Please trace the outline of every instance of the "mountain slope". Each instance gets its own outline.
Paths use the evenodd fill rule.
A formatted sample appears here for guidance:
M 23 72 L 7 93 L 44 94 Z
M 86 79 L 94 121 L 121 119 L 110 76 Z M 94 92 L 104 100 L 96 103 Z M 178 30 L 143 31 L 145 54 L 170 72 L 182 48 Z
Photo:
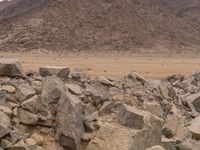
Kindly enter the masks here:
M 9 50 L 16 51 L 26 51 L 43 49 L 57 51 L 71 51 L 90 50 L 94 51 L 113 50 L 130 50 L 134 51 L 141 50 L 156 50 L 160 51 L 169 50 L 183 51 L 188 50 L 199 50 L 200 44 L 200 2 L 197 0 L 116 0 L 20 0 L 15 5 L 11 5 L 0 11 L 0 50 L 5 51 Z

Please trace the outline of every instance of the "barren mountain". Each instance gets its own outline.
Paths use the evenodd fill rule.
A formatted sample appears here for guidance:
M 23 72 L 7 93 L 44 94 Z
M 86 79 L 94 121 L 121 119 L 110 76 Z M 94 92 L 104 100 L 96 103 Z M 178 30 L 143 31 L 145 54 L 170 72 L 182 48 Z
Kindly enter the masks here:
M 89 50 L 93 51 L 114 50 L 130 50 L 136 52 L 136 51 L 147 50 L 167 51 L 172 50 L 180 51 L 191 50 L 199 51 L 200 43 L 200 0 L 14 0 L 10 2 L 0 2 L 0 51 L 28 51 L 33 50 L 74 51 Z

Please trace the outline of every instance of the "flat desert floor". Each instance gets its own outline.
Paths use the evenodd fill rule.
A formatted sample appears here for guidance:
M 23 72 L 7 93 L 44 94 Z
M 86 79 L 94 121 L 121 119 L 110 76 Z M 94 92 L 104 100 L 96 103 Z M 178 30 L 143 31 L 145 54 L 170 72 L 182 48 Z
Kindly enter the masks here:
M 84 54 L 78 53 L 80 54 L 55 54 L 51 53 L 47 54 L 39 54 L 25 53 L 21 54 L 17 53 L 0 53 L 0 59 L 7 58 L 15 58 L 19 59 L 22 63 L 24 69 L 27 70 L 31 69 L 37 72 L 40 66 L 66 66 L 72 68 L 70 69 L 76 68 L 80 68 L 84 70 L 89 74 L 93 76 L 103 75 L 104 76 L 124 76 L 133 71 L 139 73 L 145 77 L 152 78 L 163 78 L 169 75 L 174 74 L 183 74 L 187 75 L 200 68 L 200 54 L 193 54 L 189 53 L 181 54 L 160 54 L 144 53 L 136 54 L 125 52 L 127 53 L 110 53 L 94 54 L 90 53 Z

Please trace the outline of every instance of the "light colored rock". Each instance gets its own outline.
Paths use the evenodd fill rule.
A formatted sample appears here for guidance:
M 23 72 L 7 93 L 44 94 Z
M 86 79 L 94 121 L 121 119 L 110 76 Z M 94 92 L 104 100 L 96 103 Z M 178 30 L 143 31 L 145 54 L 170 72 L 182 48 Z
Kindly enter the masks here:
M 146 113 L 143 111 L 139 110 L 135 108 L 124 104 L 125 105 L 122 105 L 118 115 L 118 119 L 120 124 L 126 127 L 138 129 L 142 129 L 144 126 L 144 117 Z
M 83 91 L 83 90 L 79 85 L 73 84 L 65 84 L 69 91 L 70 92 L 75 95 L 82 95 Z
M 20 101 L 18 102 L 22 102 L 29 98 L 30 98 L 36 94 L 36 93 L 32 86 L 27 83 L 23 83 L 21 84 L 16 87 L 17 89 L 17 95 L 16 95 L 18 100 Z
M 193 138 L 198 139 L 199 141 L 200 137 L 200 116 L 197 117 L 191 121 L 191 124 L 188 128 L 189 130 L 192 134 Z
M 1 138 L 9 133 L 11 124 L 10 123 L 10 119 L 7 115 L 0 111 L 0 120 L 1 118 L 0 125 L 0 138 Z
M 145 101 L 144 102 L 143 106 L 145 111 L 149 112 L 157 116 L 162 118 L 164 114 L 164 113 L 160 104 L 157 103 L 152 101 L 153 102 Z
M 100 108 L 99 113 L 100 115 L 104 115 L 112 112 L 112 109 L 116 106 L 114 102 L 112 101 L 108 101 L 104 102 L 102 107 Z
M 28 125 L 36 125 L 38 121 L 38 115 L 34 114 L 20 108 L 19 107 L 17 114 L 18 112 L 18 116 L 20 120 L 20 122 Z
M 1 60 L 0 63 L 0 76 L 6 76 L 13 77 L 20 76 L 24 76 L 24 74 L 21 67 L 21 63 L 17 60 L 11 59 L 4 59 L 6 60 Z
M 0 111 L 1 111 L 7 115 L 9 117 L 13 116 L 12 115 L 12 110 L 7 106 L 0 105 Z
M 165 150 L 162 146 L 156 145 L 157 146 L 153 146 L 146 149 L 147 150 Z
M 83 106 L 80 100 L 76 97 L 75 96 L 68 93 L 64 95 L 62 95 L 62 96 L 60 100 L 59 100 L 57 116 L 56 115 L 57 132 L 56 134 L 59 144 L 64 147 L 64 149 L 76 150 L 80 150 L 80 144 L 82 133 L 84 132 L 83 121 Z
M 197 94 L 193 94 L 186 96 L 185 100 L 186 98 L 187 103 L 191 109 L 194 115 L 197 115 L 195 116 L 199 115 L 200 111 L 200 93 L 195 93 Z
M 69 75 L 70 71 L 70 69 L 66 67 L 49 66 L 45 67 L 41 67 L 39 70 L 40 75 L 44 77 L 49 76 L 51 76 L 55 75 L 62 79 L 67 79 Z
M 104 76 L 100 76 L 99 78 L 98 76 L 98 81 L 102 84 L 106 86 L 114 86 L 114 83 L 105 77 Z
M 177 145 L 176 147 L 181 150 L 199 150 L 200 146 L 200 142 L 198 141 L 197 141 L 190 139 L 186 139 L 186 140 Z
M 143 84 L 149 81 L 146 80 L 146 79 L 137 73 L 133 72 L 132 72 L 127 76 L 133 80 L 135 80 L 139 81 Z
M 0 90 L 4 91 L 8 93 L 12 93 L 11 94 L 16 92 L 16 88 L 14 86 L 10 85 L 2 85 L 0 88 Z
M 40 107 L 42 107 L 42 104 L 40 100 L 36 94 L 35 96 L 34 96 L 29 99 L 25 101 L 21 104 L 21 108 L 28 111 L 33 113 L 37 113 Z
M 163 137 L 161 141 L 161 144 L 160 145 L 166 150 L 176 150 L 176 148 L 177 140 L 173 139 L 170 139 Z
M 24 142 L 25 141 L 20 141 L 15 144 L 7 148 L 7 150 L 29 150 L 27 146 Z

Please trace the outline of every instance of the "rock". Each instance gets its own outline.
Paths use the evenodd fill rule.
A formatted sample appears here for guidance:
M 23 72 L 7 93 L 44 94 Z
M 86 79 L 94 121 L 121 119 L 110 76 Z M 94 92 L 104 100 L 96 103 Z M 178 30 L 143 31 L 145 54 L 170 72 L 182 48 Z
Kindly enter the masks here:
M 81 81 L 84 77 L 85 79 L 86 75 L 83 71 L 83 70 L 76 68 L 71 72 L 71 75 L 72 79 L 76 81 Z
M 35 140 L 31 138 L 27 138 L 25 141 L 26 144 L 29 145 L 36 145 L 37 144 Z
M 83 90 L 79 85 L 73 84 L 65 84 L 69 91 L 70 92 L 75 95 L 82 95 L 83 91 Z
M 20 120 L 20 122 L 28 125 L 36 125 L 38 121 L 38 115 L 34 114 L 20 108 L 18 110 L 18 116 Z
M 0 147 L 4 149 L 6 149 L 14 144 L 9 141 L 5 139 L 1 139 L 1 146 Z
M 161 134 L 156 135 L 154 129 L 146 128 L 143 130 L 142 131 L 130 129 L 119 126 L 115 124 L 105 123 L 104 122 L 99 130 L 98 130 L 96 135 L 94 139 L 90 141 L 90 142 L 87 147 L 86 150 L 111 150 L 145 150 L 145 149 L 154 145 L 159 145 L 161 137 Z M 159 128 L 154 122 L 152 125 L 152 119 L 151 117 L 148 124 L 153 127 L 155 124 L 156 126 L 153 128 L 157 128 L 158 127 L 160 132 L 160 126 Z
M 25 100 L 30 98 L 36 94 L 36 93 L 32 86 L 31 86 L 27 83 L 23 83 L 21 84 L 16 87 L 17 89 L 17 95 L 16 96 L 19 102 L 21 102 L 25 101 Z
M 112 109 L 116 106 L 114 102 L 112 101 L 107 101 L 105 102 L 104 102 L 102 107 L 100 108 L 99 113 L 100 115 L 104 115 L 110 113 L 111 113 Z
M 177 114 L 172 114 L 174 115 L 168 115 L 166 120 L 166 124 L 164 126 L 164 132 L 163 132 L 166 137 L 168 138 L 172 138 L 173 136 L 177 139 L 181 141 L 185 139 L 188 135 L 189 134 L 188 130 L 185 126 L 185 121 L 183 117 Z
M 36 140 L 36 144 L 39 145 L 43 145 L 44 141 L 45 140 L 43 136 L 37 133 L 33 133 L 31 136 L 31 137 L 35 142 Z
M 11 93 L 12 94 L 16 92 L 16 88 L 14 86 L 10 85 L 2 85 L 0 88 L 1 91 L 6 91 L 4 92 Z
M 23 140 L 28 137 L 28 134 L 23 132 L 18 129 L 14 129 L 16 130 L 10 130 L 10 134 L 12 143 L 16 143 L 18 141 Z
M 192 133 L 192 137 L 199 140 L 200 138 L 200 116 L 197 117 L 191 121 L 190 126 L 188 128 L 191 133 Z
M 161 143 L 160 145 L 166 150 L 176 150 L 176 148 L 177 140 L 174 139 L 162 138 Z
M 1 138 L 8 134 L 9 133 L 11 124 L 10 123 L 10 119 L 7 115 L 0 111 L 0 119 L 1 117 L 0 126 L 0 138 Z
M 157 146 L 153 146 L 146 149 L 147 150 L 165 150 L 162 146 L 156 145 Z
M 199 141 L 197 141 L 190 139 L 186 139 L 185 141 L 181 142 L 181 143 L 176 145 L 177 149 L 184 150 L 199 150 L 200 145 Z
M 58 67 L 52 66 L 48 66 L 46 67 L 42 67 L 39 69 L 39 73 L 42 77 L 51 76 L 55 75 L 62 79 L 67 79 L 69 75 L 70 71 L 70 69 L 66 67 Z
M 186 96 L 185 100 L 186 99 L 188 105 L 192 111 L 194 115 L 199 115 L 200 111 L 200 93 L 195 93 L 197 94 L 193 94 Z
M 143 106 L 145 111 L 149 112 L 157 116 L 162 118 L 164 114 L 164 113 L 160 104 L 157 103 L 152 101 L 153 102 L 145 101 L 144 102 Z
M 58 108 L 58 102 L 61 98 L 63 94 L 64 95 L 66 91 L 66 87 L 63 81 L 59 78 L 55 76 L 49 76 L 48 78 L 47 76 L 43 82 L 42 88 L 42 92 L 41 96 L 43 107 L 51 112 L 51 114 L 55 116 Z
M 11 118 L 12 114 L 12 110 L 7 106 L 0 105 L 0 111 L 4 113 L 9 117 Z
M 27 146 L 24 142 L 25 141 L 20 141 L 15 144 L 7 148 L 7 150 L 29 150 Z
M 64 147 L 64 149 L 76 150 L 80 150 L 80 143 L 82 134 L 84 130 L 83 125 L 83 106 L 80 100 L 76 97 L 68 93 L 64 95 L 63 94 L 59 101 L 59 105 L 57 115 L 56 117 L 57 131 L 56 135 L 60 144 L 60 145 Z
M 140 81 L 142 84 L 146 84 L 144 83 L 148 82 L 145 78 L 138 74 L 134 72 L 131 72 L 128 76 L 130 79 Z
M 42 103 L 37 95 L 34 96 L 29 99 L 25 101 L 21 104 L 21 108 L 28 111 L 32 113 L 37 113 L 40 107 L 41 108 L 42 107 Z
M 95 106 L 102 105 L 104 101 L 108 101 L 112 99 L 111 98 L 108 92 L 108 87 L 105 86 L 101 84 L 96 83 L 94 84 L 87 84 L 85 85 L 86 87 L 85 91 L 86 95 L 90 96 L 92 97 L 93 103 Z
M 0 63 L 0 76 L 6 76 L 13 77 L 24 76 L 24 74 L 21 67 L 21 63 L 19 61 L 15 60 L 8 59 L 6 60 L 1 60 Z
M 124 104 L 121 108 L 118 115 L 118 120 L 120 124 L 126 127 L 138 129 L 142 129 L 144 126 L 144 118 L 145 112 L 137 109 L 135 108 Z
M 101 77 L 98 77 L 98 81 L 102 84 L 106 86 L 114 86 L 114 83 L 108 79 L 103 76 L 99 76 Z

